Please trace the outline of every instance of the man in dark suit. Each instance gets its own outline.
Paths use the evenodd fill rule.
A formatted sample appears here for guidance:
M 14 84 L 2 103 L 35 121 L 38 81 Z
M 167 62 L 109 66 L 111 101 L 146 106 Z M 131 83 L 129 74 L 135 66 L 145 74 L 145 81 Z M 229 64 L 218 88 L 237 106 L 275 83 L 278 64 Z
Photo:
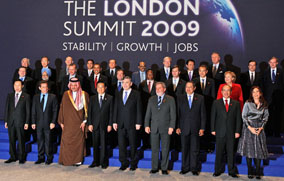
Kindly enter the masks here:
M 116 72 L 116 77 L 117 81 L 114 83 L 110 85 L 112 86 L 108 87 L 108 90 L 109 94 L 110 94 L 115 97 L 116 97 L 117 93 L 118 94 L 122 89 L 123 91 L 122 82 L 125 76 L 124 71 L 122 69 L 118 69 Z
M 78 78 L 82 87 L 84 87 L 83 82 L 83 78 L 82 76 L 77 74 L 77 68 L 76 64 L 70 64 L 68 68 L 68 70 L 69 74 L 64 76 L 64 77 L 61 83 L 61 89 L 60 93 L 61 97 L 63 95 L 65 91 L 69 90 L 68 86 L 69 82 L 70 79 L 74 77 Z
M 212 152 L 214 149 L 215 142 L 214 145 L 212 142 L 214 139 L 211 133 L 210 124 L 211 109 L 213 102 L 214 101 L 216 97 L 215 88 L 215 84 L 214 80 L 208 77 L 207 76 L 208 71 L 206 65 L 201 65 L 199 68 L 199 76 L 197 77 L 193 80 L 196 86 L 196 88 L 195 92 L 199 94 L 204 96 L 205 101 L 206 115 L 207 116 L 206 123 L 205 133 L 204 137 L 201 138 L 201 149 L 203 149 L 207 151 L 208 152 Z
M 223 98 L 214 101 L 212 106 L 211 117 L 211 131 L 212 135 L 216 136 L 216 150 L 215 167 L 215 171 L 213 175 L 215 178 L 221 175 L 222 171 L 221 166 L 222 168 L 222 159 L 224 151 L 226 149 L 227 156 L 227 160 L 229 176 L 236 178 L 238 177 L 237 173 L 237 169 L 234 164 L 234 148 L 235 140 L 240 137 L 240 134 L 242 125 L 240 105 L 239 102 L 232 99 L 230 99 L 231 92 L 231 88 L 229 85 L 225 85 L 222 89 L 222 94 Z
M 21 63 L 21 67 L 25 67 L 26 69 L 26 76 L 29 77 L 33 78 L 34 74 L 34 70 L 28 66 L 30 66 L 30 59 L 26 58 L 22 58 Z M 15 70 L 13 78 L 14 80 L 18 79 L 19 74 L 18 76 L 18 74 L 19 68 Z
M 182 75 L 181 73 L 181 78 L 187 82 L 191 81 L 198 76 L 198 72 L 199 71 L 195 70 L 195 60 L 191 59 L 189 59 L 186 61 L 186 65 L 187 69 Z
M 250 93 L 250 89 L 254 86 L 260 86 L 261 78 L 260 73 L 256 71 L 257 62 L 254 60 L 250 60 L 248 63 L 248 69 L 250 69 L 246 72 L 241 74 L 241 78 L 240 81 L 242 89 L 244 101 L 246 101 L 249 97 Z
M 142 120 L 146 119 L 145 118 L 146 111 L 147 109 L 148 101 L 150 97 L 155 95 L 156 93 L 155 86 L 156 82 L 154 79 L 154 74 L 152 70 L 150 69 L 149 68 L 146 72 L 146 80 L 140 83 L 139 88 L 140 94 L 141 92 L 142 110 Z M 140 135 L 141 135 L 143 142 L 143 148 L 146 149 L 146 148 L 150 148 L 150 139 L 149 134 L 146 134 L 144 130 L 145 129 L 141 129 Z M 143 126 L 144 128 L 144 125 Z
M 32 97 L 34 95 L 35 89 L 34 82 L 32 78 L 27 76 L 26 75 L 26 67 L 20 67 L 18 71 L 18 75 L 14 80 L 13 78 L 13 83 L 17 80 L 21 80 L 23 82 L 23 86 L 22 91 L 28 94 Z
M 82 69 L 79 73 L 79 70 L 77 71 L 79 75 L 83 76 L 83 83 L 84 81 L 83 86 L 84 84 L 83 90 L 84 90 L 89 94 L 91 94 L 90 80 L 92 76 L 93 78 L 94 73 L 93 72 L 94 60 L 92 59 L 88 59 L 87 62 L 87 69 Z
M 10 150 L 9 148 L 10 157 L 9 159 L 5 161 L 5 163 L 9 163 L 14 162 L 18 159 L 20 164 L 24 164 L 25 162 L 25 137 L 24 139 L 25 132 L 28 128 L 28 126 L 30 118 L 30 97 L 26 92 L 25 94 L 22 90 L 23 85 L 21 80 L 16 80 L 14 83 L 14 92 L 9 94 L 8 94 L 6 103 L 4 120 L 5 122 L 5 128 L 8 128 L 9 140 Z M 18 141 L 18 156 L 17 158 L 16 141 Z
M 97 85 L 97 89 L 98 95 L 95 95 L 90 98 L 89 106 L 88 107 L 88 128 L 91 133 L 92 131 L 93 145 L 93 161 L 89 168 L 98 167 L 100 164 L 103 169 L 107 168 L 108 161 L 107 148 L 107 133 L 111 132 L 112 127 L 113 109 L 113 97 L 110 95 L 105 93 L 106 87 L 104 83 L 100 81 Z M 101 147 L 100 151 L 99 147 Z
M 197 167 L 199 155 L 200 141 L 199 137 L 204 135 L 205 126 L 206 122 L 206 112 L 204 102 L 204 96 L 194 93 L 195 88 L 194 82 L 187 82 L 185 90 L 186 94 L 178 96 L 177 101 L 177 113 L 178 117 L 177 122 L 177 128 L 176 132 L 179 136 L 181 133 L 182 157 L 182 168 L 179 174 L 187 174 L 191 169 L 192 175 L 198 175 L 198 169 Z
M 148 104 L 145 119 L 145 131 L 148 135 L 151 133 L 151 138 L 152 160 L 152 169 L 149 173 L 154 174 L 158 172 L 159 155 L 160 149 L 160 141 L 161 139 L 162 153 L 162 158 L 161 163 L 162 175 L 168 175 L 169 154 L 170 140 L 170 135 L 172 135 L 174 129 L 176 124 L 176 106 L 174 98 L 170 96 L 165 94 L 166 90 L 166 85 L 162 82 L 156 82 L 156 95 L 150 98 Z
M 163 62 L 163 66 L 164 64 L 163 68 L 162 68 L 156 72 L 156 80 L 158 81 L 165 82 L 171 78 L 171 64 L 172 58 L 170 57 L 164 57 Z
M 56 70 L 48 66 L 50 62 L 49 61 L 48 57 L 47 56 L 43 56 L 41 59 L 41 68 L 37 69 L 35 69 L 34 75 L 34 79 L 37 81 L 41 80 L 42 75 L 42 71 L 43 72 L 47 69 L 49 69 L 51 73 L 50 77 L 50 81 L 51 80 L 55 82 L 56 82 Z
M 48 92 L 49 89 L 47 81 L 42 81 L 40 82 L 40 86 L 39 88 L 41 92 L 40 94 L 36 94 L 33 98 L 32 113 L 32 129 L 36 129 L 37 133 L 38 151 L 38 160 L 34 163 L 36 164 L 40 164 L 45 162 L 46 166 L 52 163 L 53 159 L 53 154 L 50 147 L 51 139 L 51 131 L 55 128 L 56 118 L 57 120 L 58 103 L 56 95 L 52 94 Z M 45 160 L 45 153 L 47 158 L 46 163 Z
M 136 170 L 138 159 L 137 161 L 136 134 L 136 130 L 139 130 L 142 124 L 142 108 L 140 94 L 138 91 L 131 89 L 132 82 L 130 77 L 126 76 L 123 80 L 123 91 L 121 91 L 115 99 L 113 125 L 114 130 L 119 132 L 118 133 L 119 157 L 121 164 L 120 170 L 124 170 L 129 167 L 129 162 L 127 158 L 127 147 L 126 142 L 129 141 L 130 149 L 131 160 L 130 165 L 130 170 L 132 171 Z
M 93 69 L 93 76 L 89 78 L 90 85 L 91 91 L 91 95 L 97 95 L 97 83 L 102 82 L 104 82 L 107 87 L 108 87 L 108 80 L 107 76 L 101 74 L 101 69 L 100 65 L 101 64 L 95 63 Z
M 263 73 L 261 86 L 263 91 L 264 97 L 268 103 L 269 115 L 269 120 L 266 127 L 266 131 L 268 135 L 273 135 L 277 137 L 280 137 L 281 122 L 282 118 L 281 119 L 283 101 L 284 75 L 282 69 L 277 67 L 278 63 L 278 59 L 276 57 L 272 57 L 269 61 L 269 65 L 270 67 Z
M 172 69 L 172 78 L 166 81 L 167 93 L 169 95 L 175 98 L 175 100 L 177 96 L 185 93 L 185 86 L 186 82 L 182 79 L 180 77 L 180 71 L 178 66 L 176 64 Z
M 138 64 L 139 71 L 133 73 L 132 76 L 132 80 L 134 84 L 135 84 L 137 88 L 139 88 L 139 84 L 145 80 L 146 80 L 146 63 L 142 61 Z
M 213 64 L 209 66 L 209 68 L 208 77 L 213 78 L 215 82 L 215 91 L 216 95 L 219 88 L 220 84 L 224 83 L 224 74 L 226 71 L 226 67 L 222 64 L 220 62 L 220 57 L 219 53 L 215 52 L 214 51 L 211 55 L 211 59 Z
M 65 68 L 61 69 L 59 73 L 58 83 L 61 83 L 66 75 L 69 75 L 69 71 L 68 70 L 70 65 L 73 64 L 73 58 L 71 56 L 67 56 L 65 59 L 65 66 L 66 64 Z
M 107 76 L 108 80 L 108 85 L 111 85 L 116 83 L 117 82 L 116 75 L 117 75 L 116 60 L 114 59 L 110 59 L 109 62 L 109 69 L 105 70 L 103 74 L 106 76 Z

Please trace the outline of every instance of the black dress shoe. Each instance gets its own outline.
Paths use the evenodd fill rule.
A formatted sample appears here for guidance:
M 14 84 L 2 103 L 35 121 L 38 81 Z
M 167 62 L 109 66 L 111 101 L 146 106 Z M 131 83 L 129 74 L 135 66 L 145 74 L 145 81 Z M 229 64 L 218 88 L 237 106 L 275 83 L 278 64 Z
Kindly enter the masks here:
M 168 171 L 166 170 L 162 170 L 162 174 L 164 175 L 168 175 Z
M 88 166 L 90 168 L 99 167 L 100 165 L 96 163 L 93 162 L 92 164 Z
M 259 180 L 261 179 L 261 176 L 257 175 L 255 178 Z
M 45 162 L 45 160 L 43 159 L 39 159 L 33 164 L 40 164 Z
M 102 165 L 101 167 L 102 169 L 106 169 L 107 167 L 107 165 Z
M 221 175 L 221 173 L 218 173 L 214 172 L 213 175 L 213 177 L 217 177 Z
M 19 164 L 24 164 L 25 162 L 25 160 L 19 160 Z
M 158 172 L 160 170 L 150 170 L 149 174 L 150 172 L 150 174 L 154 174 Z
M 130 171 L 135 171 L 137 167 L 130 167 Z
M 127 167 L 126 166 L 122 166 L 118 169 L 122 171 L 123 171 L 127 169 Z
M 199 175 L 197 171 L 192 171 L 192 174 L 196 176 L 198 176 Z
M 188 171 L 184 170 L 182 170 L 178 173 L 182 175 L 183 175 L 189 172 L 189 169 Z
M 230 174 L 228 175 L 234 178 L 237 178 L 240 177 L 236 174 Z
M 12 159 L 10 158 L 3 163 L 9 163 L 16 162 L 16 159 Z
M 249 180 L 250 179 L 253 179 L 255 177 L 252 175 L 248 175 Z
M 47 160 L 45 163 L 45 165 L 49 165 L 54 161 L 50 160 Z

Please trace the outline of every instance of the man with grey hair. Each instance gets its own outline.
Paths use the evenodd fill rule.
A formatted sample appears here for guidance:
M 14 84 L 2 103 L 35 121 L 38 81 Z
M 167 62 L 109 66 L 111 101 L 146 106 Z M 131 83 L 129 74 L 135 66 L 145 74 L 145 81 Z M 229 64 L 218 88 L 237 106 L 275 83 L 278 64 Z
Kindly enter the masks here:
M 157 71 L 156 76 L 156 80 L 158 81 L 165 82 L 171 78 L 172 77 L 171 72 L 171 66 L 172 58 L 167 56 L 163 58 L 163 68 L 161 68 L 161 69 Z
M 22 58 L 21 61 L 21 67 L 25 67 L 26 69 L 26 76 L 29 77 L 33 78 L 34 70 L 28 66 L 30 66 L 30 59 L 28 58 Z M 14 73 L 13 80 L 18 79 L 18 76 L 19 68 L 17 68 Z
M 158 172 L 158 167 L 160 147 L 160 141 L 161 139 L 162 153 L 162 157 L 161 164 L 162 174 L 167 175 L 168 173 L 169 155 L 170 137 L 172 134 L 176 124 L 176 106 L 174 98 L 170 96 L 165 94 L 166 90 L 166 85 L 162 82 L 156 82 L 156 95 L 150 98 L 148 104 L 145 119 L 145 131 L 147 134 L 151 134 L 152 159 L 152 169 L 149 173 L 154 174 Z
M 114 130 L 118 132 L 119 157 L 119 161 L 121 162 L 121 166 L 119 170 L 123 171 L 127 169 L 129 165 L 129 161 L 127 157 L 127 140 L 129 141 L 130 149 L 130 171 L 135 171 L 137 167 L 138 160 L 137 159 L 137 151 L 136 144 L 137 130 L 140 130 L 142 123 L 142 105 L 140 95 L 138 91 L 131 89 L 132 82 L 130 77 L 126 76 L 123 80 L 122 84 L 123 88 L 123 92 L 121 90 L 115 98 L 114 111 L 113 122 L 113 126 Z

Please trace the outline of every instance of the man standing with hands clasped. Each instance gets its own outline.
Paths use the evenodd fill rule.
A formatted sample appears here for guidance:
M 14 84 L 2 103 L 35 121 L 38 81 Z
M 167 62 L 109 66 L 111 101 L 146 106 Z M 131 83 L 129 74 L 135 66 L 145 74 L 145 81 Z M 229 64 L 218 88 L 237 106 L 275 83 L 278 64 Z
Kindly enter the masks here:
M 242 124 L 240 106 L 239 102 L 229 98 L 232 90 L 229 85 L 225 85 L 222 89 L 222 94 L 223 98 L 214 101 L 212 108 L 211 115 L 211 131 L 212 135 L 216 136 L 216 150 L 215 167 L 215 171 L 213 175 L 215 177 L 220 176 L 222 172 L 221 167 L 222 163 L 222 159 L 224 151 L 226 148 L 227 156 L 227 160 L 229 176 L 234 178 L 238 178 L 237 169 L 234 164 L 234 148 L 235 140 L 240 137 L 241 128 Z
M 161 167 L 163 175 L 168 175 L 169 153 L 170 139 L 170 135 L 172 135 L 176 122 L 176 107 L 174 98 L 168 95 L 165 95 L 166 87 L 165 83 L 161 82 L 156 82 L 156 95 L 150 98 L 148 104 L 145 119 L 145 132 L 149 134 L 151 133 L 151 138 L 152 160 L 152 169 L 149 173 L 154 174 L 158 172 L 159 155 L 160 149 L 160 141 L 161 139 L 162 152 L 162 156 Z

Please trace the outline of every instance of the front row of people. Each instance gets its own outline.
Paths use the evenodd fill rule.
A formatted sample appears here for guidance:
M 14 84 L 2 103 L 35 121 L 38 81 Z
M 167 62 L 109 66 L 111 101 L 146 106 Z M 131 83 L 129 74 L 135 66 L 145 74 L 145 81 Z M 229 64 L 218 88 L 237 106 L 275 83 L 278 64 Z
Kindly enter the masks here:
M 62 130 L 59 160 L 59 164 L 79 166 L 83 162 L 86 151 L 85 141 L 87 130 L 92 132 L 94 158 L 90 168 L 100 166 L 104 169 L 108 167 L 107 144 L 107 133 L 113 129 L 118 132 L 119 158 L 121 165 L 120 170 L 125 170 L 130 166 L 131 171 L 136 170 L 138 162 L 136 142 L 137 138 L 137 130 L 141 129 L 143 125 L 141 110 L 142 110 L 140 94 L 135 90 L 131 89 L 131 78 L 126 76 L 123 80 L 122 85 L 123 89 L 115 99 L 111 96 L 105 93 L 106 89 L 105 83 L 101 82 L 97 84 L 97 94 L 89 98 L 88 94 L 82 89 L 78 78 L 71 78 L 68 86 L 69 90 L 64 93 L 58 115 L 58 122 Z M 187 82 L 185 88 L 185 94 L 178 96 L 176 100 L 172 97 L 166 94 L 166 85 L 162 82 L 157 82 L 155 86 L 156 94 L 149 99 L 145 117 L 144 128 L 146 133 L 150 135 L 152 154 L 152 168 L 150 173 L 155 175 L 159 170 L 160 141 L 162 146 L 161 165 L 162 174 L 168 175 L 170 138 L 174 131 L 181 136 L 182 156 L 182 166 L 180 174 L 185 174 L 191 171 L 193 175 L 198 175 L 198 158 L 200 149 L 200 137 L 204 135 L 206 124 L 206 115 L 204 97 L 194 92 L 196 88 L 194 82 Z M 267 104 L 259 87 L 252 87 L 249 100 L 245 103 L 241 119 L 241 108 L 239 102 L 230 98 L 232 89 L 229 85 L 224 85 L 221 90 L 222 98 L 214 101 L 211 112 L 211 132 L 216 138 L 216 147 L 215 170 L 213 176 L 217 177 L 223 172 L 221 167 L 223 154 L 226 149 L 229 176 L 238 177 L 234 161 L 234 147 L 236 139 L 240 137 L 238 148 L 238 153 L 247 158 L 248 172 L 248 177 L 252 179 L 254 174 L 260 180 L 260 165 L 261 159 L 266 159 L 268 155 L 265 134 L 263 130 L 268 118 Z M 48 165 L 52 163 L 53 157 L 50 147 L 50 132 L 55 128 L 58 106 L 56 96 L 48 92 L 48 83 L 44 81 L 40 82 L 39 88 L 41 93 L 33 97 L 32 112 L 30 108 L 30 96 L 22 91 L 22 82 L 19 80 L 14 82 L 14 93 L 8 94 L 5 113 L 5 127 L 8 128 L 10 147 L 10 157 L 5 163 L 15 162 L 18 158 L 21 165 L 25 162 L 25 153 L 24 130 L 28 129 L 31 111 L 32 128 L 37 130 L 38 144 L 38 159 L 34 164 L 39 164 L 44 162 Z M 130 163 L 127 157 L 127 141 L 130 146 Z M 256 165 L 256 174 L 253 173 L 252 164 L 252 158 Z M 16 154 L 16 137 L 19 144 L 19 155 Z

